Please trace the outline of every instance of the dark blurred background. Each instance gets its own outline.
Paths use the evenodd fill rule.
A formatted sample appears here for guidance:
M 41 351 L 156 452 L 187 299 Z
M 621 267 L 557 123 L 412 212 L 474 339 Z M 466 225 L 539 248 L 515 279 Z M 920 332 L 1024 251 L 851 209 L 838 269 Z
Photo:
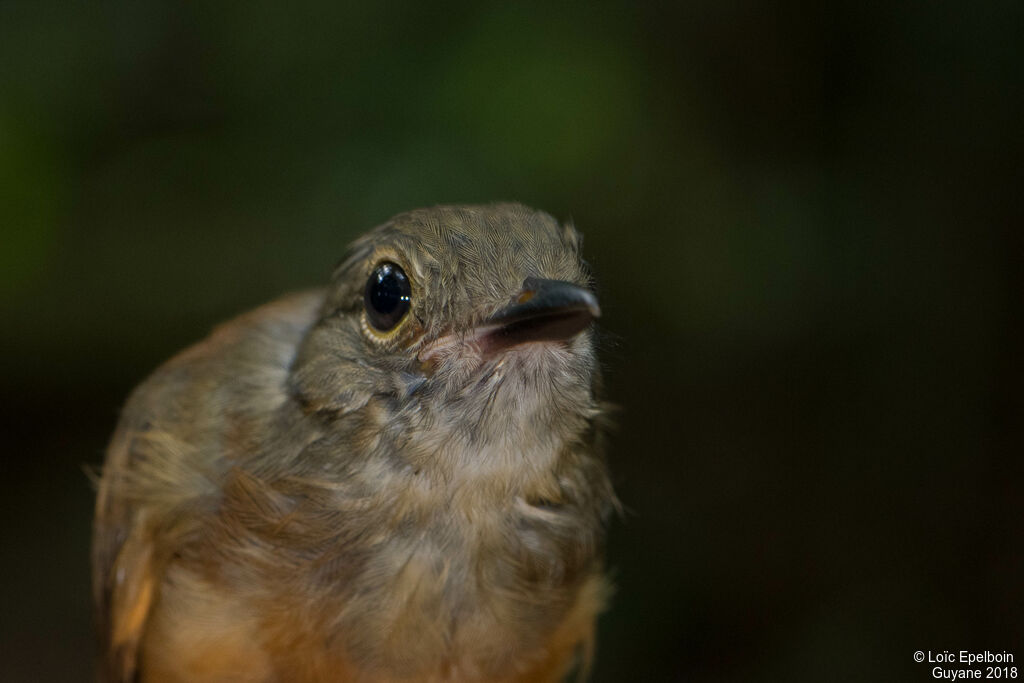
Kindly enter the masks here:
M 92 676 L 88 560 L 92 491 L 82 467 L 98 465 L 125 396 L 152 368 L 224 319 L 290 290 L 322 283 L 350 239 L 400 211 L 435 203 L 519 200 L 576 222 L 601 283 L 609 392 L 621 406 L 611 459 L 627 515 L 612 528 L 610 559 L 619 591 L 602 623 L 594 681 L 924 681 L 931 668 L 911 661 L 914 650 L 1007 649 L 1024 662 L 1024 466 L 1022 462 L 1022 151 L 1024 3 L 694 2 L 667 6 L 603 1 L 527 4 L 332 3 L 67 2 L 0 0 L 0 286 L 3 459 L 1 680 L 86 681 Z

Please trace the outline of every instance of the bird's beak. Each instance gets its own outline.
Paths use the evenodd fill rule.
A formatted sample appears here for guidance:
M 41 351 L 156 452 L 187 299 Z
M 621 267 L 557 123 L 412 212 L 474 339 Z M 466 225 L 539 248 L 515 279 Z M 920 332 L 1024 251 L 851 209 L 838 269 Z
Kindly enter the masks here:
M 564 281 L 531 278 L 526 279 L 520 292 L 511 303 L 491 316 L 479 330 L 477 340 L 483 352 L 490 355 L 511 347 L 530 342 L 569 340 L 586 328 L 594 319 L 600 316 L 600 310 L 596 296 L 586 289 Z

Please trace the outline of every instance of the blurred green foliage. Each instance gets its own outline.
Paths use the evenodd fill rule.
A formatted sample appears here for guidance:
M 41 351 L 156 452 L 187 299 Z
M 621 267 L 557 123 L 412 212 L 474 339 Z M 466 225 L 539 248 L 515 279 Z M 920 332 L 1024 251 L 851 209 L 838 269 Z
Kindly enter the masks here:
M 619 591 L 603 622 L 595 680 L 920 680 L 929 674 L 910 659 L 914 649 L 1007 648 L 1024 644 L 1021 425 L 1021 144 L 1024 6 L 1019 3 L 588 2 L 494 4 L 328 3 L 0 0 L 0 298 L 5 449 L 4 616 L 0 621 L 0 669 L 4 680 L 89 680 L 90 647 L 87 556 L 91 495 L 80 465 L 98 463 L 121 401 L 146 372 L 220 321 L 286 291 L 321 283 L 349 240 L 401 210 L 438 203 L 520 200 L 576 222 L 600 280 L 610 394 L 622 406 L 612 461 L 628 515 L 613 528 L 610 556 Z

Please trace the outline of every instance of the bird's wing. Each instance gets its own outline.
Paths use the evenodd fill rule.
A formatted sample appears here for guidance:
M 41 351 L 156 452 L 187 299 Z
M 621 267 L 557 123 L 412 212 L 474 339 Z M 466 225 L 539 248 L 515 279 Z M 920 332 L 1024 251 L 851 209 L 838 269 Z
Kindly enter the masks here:
M 139 651 L 169 563 L 195 545 L 194 540 L 216 511 L 225 472 L 224 444 L 232 440 L 224 431 L 232 427 L 224 412 L 229 408 L 258 424 L 281 403 L 289 365 L 299 342 L 315 318 L 324 297 L 320 289 L 281 298 L 217 328 L 211 336 L 165 363 L 133 393 L 127 404 L 107 453 L 96 503 L 92 559 L 93 589 L 102 657 L 100 678 L 111 683 L 134 682 L 139 666 Z
M 141 510 L 133 511 L 127 499 L 122 495 L 124 475 L 131 463 L 130 446 L 132 439 L 125 429 L 117 433 L 110 447 L 96 504 L 92 560 L 93 566 L 93 593 L 96 609 L 96 623 L 101 655 L 100 678 L 111 683 L 128 683 L 135 680 L 138 648 L 153 601 L 157 582 L 155 574 L 152 529 L 148 514 Z
M 136 680 L 139 649 L 168 559 L 188 536 L 193 512 L 201 508 L 198 500 L 211 494 L 213 484 L 191 460 L 190 448 L 165 432 L 138 423 L 130 410 L 125 415 L 108 451 L 95 511 L 93 549 L 93 589 L 101 651 L 101 679 L 113 683 L 127 683 Z

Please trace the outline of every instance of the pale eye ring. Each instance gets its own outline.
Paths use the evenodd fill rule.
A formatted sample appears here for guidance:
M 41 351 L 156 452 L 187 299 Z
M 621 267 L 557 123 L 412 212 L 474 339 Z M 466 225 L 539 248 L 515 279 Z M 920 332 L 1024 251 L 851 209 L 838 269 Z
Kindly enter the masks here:
M 383 262 L 377 265 L 367 282 L 364 292 L 364 304 L 367 321 L 377 331 L 386 332 L 395 328 L 409 311 L 411 304 L 411 286 L 408 278 L 400 266 L 391 262 Z

